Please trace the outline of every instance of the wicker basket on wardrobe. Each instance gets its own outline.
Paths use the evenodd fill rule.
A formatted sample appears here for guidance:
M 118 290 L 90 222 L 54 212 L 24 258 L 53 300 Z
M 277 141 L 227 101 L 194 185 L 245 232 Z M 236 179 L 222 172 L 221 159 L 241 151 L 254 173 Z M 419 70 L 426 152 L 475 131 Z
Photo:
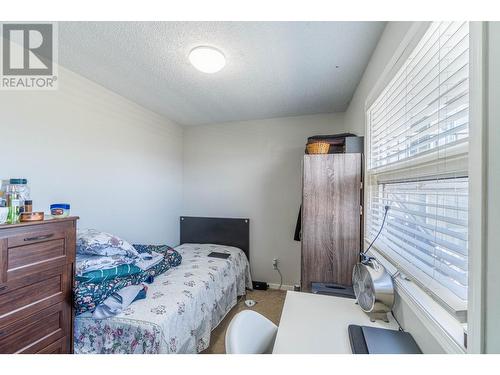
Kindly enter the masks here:
M 330 144 L 325 142 L 313 142 L 315 143 L 310 143 L 306 145 L 308 155 L 309 154 L 328 154 L 330 146 Z

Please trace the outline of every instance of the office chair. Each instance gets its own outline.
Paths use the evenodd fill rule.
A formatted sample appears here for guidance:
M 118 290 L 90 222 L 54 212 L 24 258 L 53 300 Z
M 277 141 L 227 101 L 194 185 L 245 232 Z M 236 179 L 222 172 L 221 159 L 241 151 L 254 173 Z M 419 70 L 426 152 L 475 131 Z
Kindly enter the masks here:
M 235 315 L 231 321 L 227 329 L 225 339 L 226 354 L 258 354 L 271 353 L 277 332 L 278 327 L 268 319 L 262 315 L 252 310 L 244 310 Z

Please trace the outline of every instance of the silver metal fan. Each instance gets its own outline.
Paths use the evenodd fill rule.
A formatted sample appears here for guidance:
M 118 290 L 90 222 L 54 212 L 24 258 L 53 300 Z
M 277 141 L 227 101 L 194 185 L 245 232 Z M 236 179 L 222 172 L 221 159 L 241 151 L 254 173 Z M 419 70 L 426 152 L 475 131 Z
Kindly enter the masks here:
M 362 310 L 369 314 L 372 321 L 380 319 L 388 322 L 387 312 L 390 312 L 394 303 L 394 290 L 393 281 L 390 275 L 383 266 L 374 257 L 365 257 L 362 261 L 354 266 L 352 277 L 354 292 L 358 303 Z

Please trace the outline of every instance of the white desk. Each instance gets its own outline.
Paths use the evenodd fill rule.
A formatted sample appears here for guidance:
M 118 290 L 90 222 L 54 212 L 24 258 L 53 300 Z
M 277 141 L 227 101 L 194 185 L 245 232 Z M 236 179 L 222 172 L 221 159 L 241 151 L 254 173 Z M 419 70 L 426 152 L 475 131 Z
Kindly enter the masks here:
M 388 315 L 390 322 L 386 323 L 382 321 L 371 322 L 367 314 L 363 312 L 353 299 L 289 291 L 288 290 L 272 354 L 319 354 L 323 353 L 334 354 L 351 354 L 348 332 L 348 325 L 353 324 L 392 329 L 397 329 L 398 325 L 391 314 Z

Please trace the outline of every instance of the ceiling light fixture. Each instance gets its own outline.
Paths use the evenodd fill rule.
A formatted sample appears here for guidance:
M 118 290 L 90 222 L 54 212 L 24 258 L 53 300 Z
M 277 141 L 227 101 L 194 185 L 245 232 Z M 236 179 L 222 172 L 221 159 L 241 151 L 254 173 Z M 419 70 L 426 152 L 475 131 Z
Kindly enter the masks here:
M 218 50 L 212 47 L 201 46 L 195 48 L 190 52 L 189 56 L 189 60 L 194 67 L 200 71 L 206 73 L 215 73 L 221 70 L 225 66 L 226 62 L 225 56 Z

